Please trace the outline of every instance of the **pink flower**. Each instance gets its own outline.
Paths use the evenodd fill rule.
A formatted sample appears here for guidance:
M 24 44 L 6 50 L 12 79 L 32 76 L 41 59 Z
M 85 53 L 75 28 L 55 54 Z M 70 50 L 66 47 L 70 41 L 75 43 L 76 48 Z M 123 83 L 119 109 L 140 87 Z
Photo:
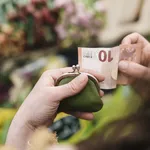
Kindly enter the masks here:
M 63 8 L 67 6 L 68 5 L 74 1 L 72 0 L 54 0 L 54 6 L 58 8 L 62 8 L 63 6 Z
M 99 12 L 106 12 L 107 8 L 106 5 L 106 1 L 102 0 L 104 1 L 100 0 L 98 1 L 96 1 L 94 5 L 95 10 Z
M 57 33 L 59 38 L 61 39 L 65 39 L 67 35 L 67 33 L 64 26 L 60 24 L 61 25 L 57 25 L 55 28 L 55 29 Z
M 90 24 L 91 20 L 93 16 L 91 12 L 88 11 L 82 3 L 78 3 L 77 6 L 77 13 L 76 13 L 78 20 L 78 24 L 84 27 L 88 27 Z
M 74 25 L 78 25 L 79 21 L 78 22 L 78 17 L 76 15 L 72 15 L 74 16 L 71 16 L 70 21 L 70 23 Z
M 71 15 L 76 12 L 76 6 L 74 2 L 73 1 L 71 2 L 66 6 L 65 10 L 67 14 Z

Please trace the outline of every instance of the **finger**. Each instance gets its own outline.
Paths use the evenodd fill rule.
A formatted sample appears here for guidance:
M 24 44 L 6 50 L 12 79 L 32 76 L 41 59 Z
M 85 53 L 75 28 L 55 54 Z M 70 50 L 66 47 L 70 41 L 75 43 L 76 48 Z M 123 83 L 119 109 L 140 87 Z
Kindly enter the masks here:
M 93 113 L 83 112 L 66 112 L 67 114 L 71 114 L 71 115 L 76 117 L 77 118 L 83 119 L 86 120 L 93 120 L 94 118 L 94 117 Z
M 150 68 L 146 67 L 143 66 L 133 62 L 125 61 L 120 61 L 119 64 L 119 71 L 125 74 L 135 78 L 147 80 L 150 80 Z
M 72 68 L 70 67 L 66 67 L 68 68 L 63 68 L 49 71 L 49 76 L 52 76 L 55 81 L 62 75 L 65 73 L 72 72 Z M 99 81 L 101 82 L 105 79 L 104 76 L 103 76 L 97 71 L 92 70 L 88 69 L 84 69 L 82 68 L 81 67 L 80 72 L 83 72 L 88 73 L 96 77 L 98 80 Z
M 52 86 L 53 84 L 53 87 L 55 82 L 62 74 L 67 73 L 72 71 L 72 68 L 70 67 L 65 67 L 67 68 L 62 68 L 58 69 L 48 70 L 43 73 L 39 81 L 42 85 L 48 85 Z
M 122 44 L 130 44 L 143 43 L 144 45 L 144 46 L 148 44 L 149 43 L 144 37 L 137 33 L 133 33 L 131 34 L 130 34 L 127 36 L 122 40 Z
M 100 72 L 88 69 L 85 69 L 81 68 L 80 71 L 83 72 L 88 73 L 96 77 L 99 82 L 100 82 L 104 81 L 105 77 L 100 74 Z
M 104 95 L 104 91 L 100 90 L 100 96 L 103 97 Z
M 72 72 L 72 67 L 67 67 L 65 68 L 56 69 L 52 70 L 48 70 L 44 72 L 38 82 L 40 82 L 41 86 L 42 85 L 54 86 L 55 83 L 58 78 L 65 73 Z M 105 79 L 104 78 L 102 75 L 101 76 L 99 72 L 87 69 L 82 69 L 81 67 L 80 71 L 83 72 L 85 72 L 91 74 L 97 78 L 99 82 L 101 82 Z
M 66 84 L 59 86 L 53 88 L 54 91 L 58 91 L 54 93 L 56 93 L 55 98 L 59 100 L 63 100 L 65 98 L 75 95 L 81 91 L 86 85 L 88 81 L 88 79 L 87 75 L 83 74 L 81 74 L 78 76 L 70 82 Z

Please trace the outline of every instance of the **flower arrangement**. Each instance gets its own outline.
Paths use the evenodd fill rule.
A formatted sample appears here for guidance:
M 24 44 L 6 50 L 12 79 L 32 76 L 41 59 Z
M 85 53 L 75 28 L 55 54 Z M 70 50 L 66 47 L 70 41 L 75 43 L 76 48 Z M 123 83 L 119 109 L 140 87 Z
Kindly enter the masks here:
M 103 27 L 104 25 L 104 18 L 101 16 L 104 16 L 105 9 L 103 8 L 104 6 L 103 1 L 99 1 L 91 0 L 87 2 L 71 0 L 55 0 L 53 5 L 57 8 L 61 9 L 61 14 L 59 18 L 59 20 L 55 28 L 59 38 L 61 42 L 61 48 L 65 48 L 73 46 L 97 46 L 98 44 L 98 34 Z
M 24 50 L 25 42 L 24 35 L 24 31 L 22 30 L 16 30 L 14 26 L 12 25 L 6 24 L 4 24 L 0 26 L 0 56 L 10 56 L 14 55 L 12 56 L 19 54 Z
M 57 41 L 56 37 L 55 39 L 56 33 L 54 27 L 57 21 L 57 11 L 48 8 L 48 4 L 46 0 L 32 0 L 24 5 L 20 5 L 19 1 L 10 1 L 1 5 L 3 12 L 4 15 L 5 13 L 6 22 L 4 26 L 2 22 L 2 25 L 0 35 L 0 44 L 2 48 L 0 54 L 5 56 L 17 54 L 19 52 L 24 50 L 25 49 L 33 49 L 38 47 L 47 45 Z
M 70 47 L 82 45 L 87 46 L 96 46 L 98 43 L 98 35 L 104 24 L 103 18 L 105 10 L 102 0 L 97 1 L 93 0 L 88 1 L 88 3 L 80 0 L 28 0 L 30 1 L 25 0 L 23 5 L 20 0 L 14 0 L 12 1 L 8 0 L 2 4 L 0 2 L 0 6 L 2 10 L 1 14 L 3 19 L 0 24 L 0 48 L 1 46 L 0 55 L 3 56 L 10 56 L 18 54 L 24 50 L 30 49 L 31 50 L 36 49 L 40 47 L 51 46 L 57 46 L 61 49 L 71 48 Z

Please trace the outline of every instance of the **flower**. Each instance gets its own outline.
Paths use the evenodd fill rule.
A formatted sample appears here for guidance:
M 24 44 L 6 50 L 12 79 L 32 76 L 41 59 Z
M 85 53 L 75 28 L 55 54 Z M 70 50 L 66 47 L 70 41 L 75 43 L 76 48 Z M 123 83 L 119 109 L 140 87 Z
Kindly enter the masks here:
M 74 0 L 54 0 L 54 6 L 57 8 L 64 8 L 71 4 L 73 1 Z
M 94 5 L 95 10 L 102 13 L 102 12 L 106 12 L 106 8 L 107 10 L 106 5 L 106 1 L 102 0 L 104 1 L 100 0 L 98 1 L 96 1 Z
M 58 35 L 59 39 L 65 39 L 67 36 L 67 32 L 65 28 L 62 24 L 60 24 L 56 26 L 55 29 Z
M 1 27 L 1 31 L 6 34 L 11 35 L 12 34 L 14 30 L 12 26 L 8 24 L 3 24 Z

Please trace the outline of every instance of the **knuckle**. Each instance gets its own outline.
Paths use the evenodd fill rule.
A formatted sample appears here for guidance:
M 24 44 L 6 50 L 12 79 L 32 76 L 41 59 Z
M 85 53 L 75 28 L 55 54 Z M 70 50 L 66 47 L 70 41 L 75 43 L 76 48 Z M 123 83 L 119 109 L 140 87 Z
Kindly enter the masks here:
M 126 40 L 129 40 L 127 39 L 131 36 L 129 35 L 128 35 L 124 37 L 122 41 L 122 45 Z
M 47 76 L 50 72 L 51 71 L 47 70 L 43 72 L 42 75 L 43 76 Z
M 137 32 L 133 32 L 132 35 L 137 36 L 141 35 Z

